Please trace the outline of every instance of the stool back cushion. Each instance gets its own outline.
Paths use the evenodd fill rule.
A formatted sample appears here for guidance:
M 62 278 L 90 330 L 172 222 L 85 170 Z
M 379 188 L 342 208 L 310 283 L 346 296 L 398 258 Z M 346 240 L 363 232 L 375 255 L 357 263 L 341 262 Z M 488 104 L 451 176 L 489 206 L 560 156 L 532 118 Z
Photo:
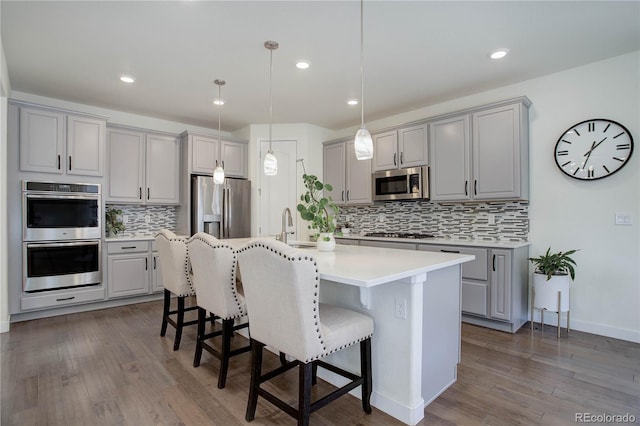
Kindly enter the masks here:
M 308 251 L 296 250 L 281 242 L 270 239 L 257 239 L 246 244 L 238 250 L 238 260 L 242 275 L 243 288 L 248 311 L 251 337 L 265 344 L 305 362 L 316 357 L 325 352 L 320 326 L 319 311 L 319 276 L 315 259 Z
M 165 288 L 178 296 L 188 296 L 194 294 L 189 275 L 189 269 L 187 251 L 186 238 L 177 236 L 169 230 L 163 229 L 157 234 L 155 239 L 156 245 L 159 255 L 160 270 L 163 278 L 163 284 Z
M 197 297 L 197 305 L 224 319 L 232 319 L 246 315 L 244 299 L 237 291 L 236 284 L 236 271 L 237 267 L 236 254 L 229 245 L 206 233 L 196 233 L 188 242 L 189 257 L 193 275 L 192 279 Z

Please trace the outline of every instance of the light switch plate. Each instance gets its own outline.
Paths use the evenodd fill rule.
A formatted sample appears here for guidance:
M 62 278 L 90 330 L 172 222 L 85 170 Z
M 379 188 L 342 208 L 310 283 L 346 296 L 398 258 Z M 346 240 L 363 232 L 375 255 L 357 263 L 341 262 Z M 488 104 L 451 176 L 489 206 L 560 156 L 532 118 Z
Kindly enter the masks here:
M 627 212 L 616 212 L 615 215 L 615 224 L 618 225 L 632 225 L 632 214 Z

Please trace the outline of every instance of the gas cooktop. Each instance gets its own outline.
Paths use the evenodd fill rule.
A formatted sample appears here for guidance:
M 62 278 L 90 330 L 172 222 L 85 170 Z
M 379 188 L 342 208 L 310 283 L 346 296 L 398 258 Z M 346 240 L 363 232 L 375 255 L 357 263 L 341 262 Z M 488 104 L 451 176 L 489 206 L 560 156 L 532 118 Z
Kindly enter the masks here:
M 395 232 L 370 232 L 372 233 L 367 233 L 363 236 L 370 237 L 374 237 L 397 238 L 420 239 L 431 238 L 435 236 L 431 234 L 421 233 L 417 233 Z

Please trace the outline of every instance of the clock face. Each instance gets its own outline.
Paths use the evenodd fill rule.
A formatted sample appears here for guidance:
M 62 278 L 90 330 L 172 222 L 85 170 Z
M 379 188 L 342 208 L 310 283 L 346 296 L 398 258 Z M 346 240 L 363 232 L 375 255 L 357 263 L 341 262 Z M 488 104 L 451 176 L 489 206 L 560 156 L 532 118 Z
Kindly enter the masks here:
M 576 124 L 565 131 L 558 140 L 555 147 L 554 154 L 556 163 L 562 172 L 571 177 L 582 180 L 594 180 L 606 177 L 621 169 L 629 160 L 633 151 L 633 139 L 629 131 L 622 125 L 614 121 L 603 119 L 591 119 Z

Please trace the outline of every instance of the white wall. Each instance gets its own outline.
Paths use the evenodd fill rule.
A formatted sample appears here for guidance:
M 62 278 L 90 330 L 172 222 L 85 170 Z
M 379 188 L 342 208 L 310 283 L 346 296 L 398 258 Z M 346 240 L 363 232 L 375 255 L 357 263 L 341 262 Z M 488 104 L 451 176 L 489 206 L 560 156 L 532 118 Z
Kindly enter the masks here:
M 529 97 L 533 104 L 530 111 L 530 228 L 530 256 L 536 256 L 550 246 L 555 250 L 581 249 L 574 257 L 578 264 L 576 279 L 571 291 L 571 328 L 640 343 L 640 173 L 640 51 L 603 61 L 390 117 L 366 124 L 371 131 L 449 112 L 524 95 Z M 634 137 L 635 151 L 629 163 L 619 172 L 605 179 L 589 182 L 577 181 L 562 174 L 555 165 L 553 151 L 559 136 L 572 125 L 590 118 L 608 118 L 625 125 Z M 630 212 L 633 218 L 632 226 L 614 226 L 614 212 Z M 336 132 L 333 137 L 352 135 L 354 127 Z M 545 318 L 556 321 L 552 313 Z
M 272 124 L 272 140 L 297 140 L 297 158 L 303 158 L 307 172 L 319 176 L 322 180 L 322 142 L 329 140 L 330 130 L 306 123 L 297 124 Z M 249 179 L 253 182 L 252 189 L 252 220 L 251 231 L 252 235 L 258 235 L 258 228 L 259 224 L 257 220 L 260 214 L 259 191 L 260 177 L 262 173 L 262 166 L 260 158 L 260 141 L 269 140 L 269 124 L 254 124 L 234 132 L 233 137 L 249 140 Z M 307 240 L 309 235 L 306 223 L 298 215 L 296 230 L 297 239 Z M 299 166 L 297 180 L 300 185 L 302 184 L 302 170 Z M 296 211 L 295 206 L 291 206 L 292 211 Z M 298 193 L 301 187 L 299 186 Z
M 9 331 L 8 286 L 7 243 L 8 239 L 7 234 L 7 205 L 6 201 L 7 197 L 7 103 L 7 97 L 10 91 L 10 84 L 5 56 L 1 38 L 0 39 L 0 59 L 1 63 L 0 76 L 0 334 Z

